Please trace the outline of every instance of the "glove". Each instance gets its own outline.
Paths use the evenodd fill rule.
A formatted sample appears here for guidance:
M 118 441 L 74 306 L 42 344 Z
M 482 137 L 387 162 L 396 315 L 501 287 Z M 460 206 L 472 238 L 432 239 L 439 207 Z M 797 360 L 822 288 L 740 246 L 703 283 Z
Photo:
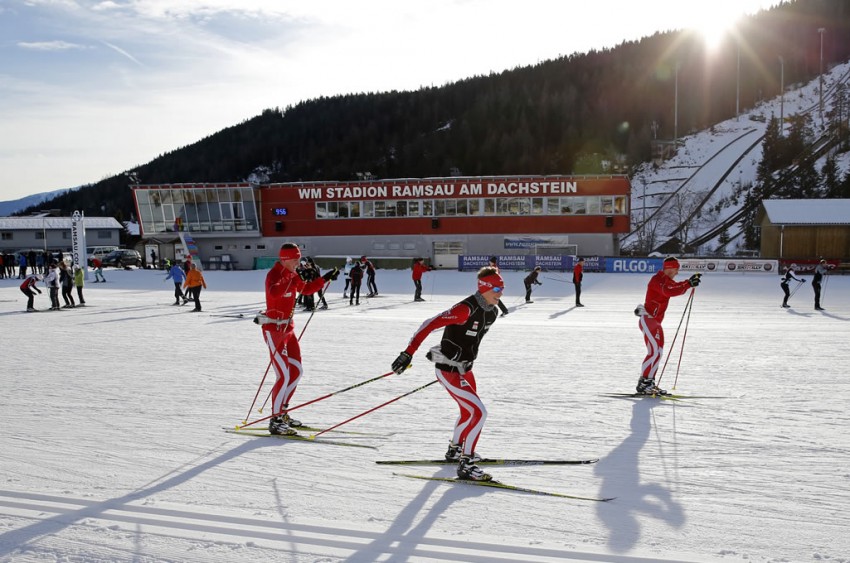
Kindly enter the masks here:
M 411 355 L 403 351 L 399 355 L 396 359 L 392 364 L 392 370 L 397 374 L 401 374 L 409 367 L 412 357 Z
M 696 273 L 689 278 L 688 281 L 689 282 L 691 287 L 696 287 L 700 284 L 701 280 L 701 275 L 700 273 Z
M 333 269 L 325 273 L 322 277 L 326 282 L 329 281 L 333 281 L 337 279 L 339 275 L 339 269 L 337 268 L 333 268 Z
M 805 283 L 806 281 L 806 280 L 804 277 L 802 280 L 801 278 L 801 283 Z

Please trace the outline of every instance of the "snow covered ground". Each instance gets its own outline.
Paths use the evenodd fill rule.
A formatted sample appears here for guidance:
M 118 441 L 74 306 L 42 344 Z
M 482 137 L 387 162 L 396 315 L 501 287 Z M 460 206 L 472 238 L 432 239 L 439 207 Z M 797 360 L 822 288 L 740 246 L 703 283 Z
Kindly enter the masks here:
M 530 306 L 523 303 L 522 273 L 507 273 L 509 316 L 499 320 L 484 341 L 475 372 L 489 415 L 478 450 L 488 457 L 553 458 L 601 458 L 596 465 L 489 469 L 501 481 L 568 494 L 618 497 L 604 504 L 402 478 L 375 460 L 439 457 L 444 453 L 456 413 L 454 404 L 436 384 L 340 428 L 382 435 L 332 434 L 333 439 L 376 446 L 372 449 L 239 436 L 221 430 L 243 421 L 269 359 L 252 314 L 262 308 L 264 272 L 208 272 L 201 315 L 171 305 L 171 285 L 159 271 L 106 271 L 109 283 L 86 286 L 87 308 L 27 315 L 16 280 L 0 280 L 0 321 L 3 351 L 0 452 L 0 561 L 396 562 L 409 561 L 807 561 L 850 562 L 850 465 L 848 351 L 850 328 L 850 278 L 833 277 L 826 286 L 823 312 L 815 312 L 808 282 L 783 311 L 777 275 L 707 275 L 695 295 L 677 389 L 678 393 L 728 397 L 680 402 L 608 398 L 601 393 L 632 391 L 645 350 L 632 311 L 642 299 L 648 275 L 586 274 L 582 309 L 572 308 L 572 287 L 563 274 L 545 273 Z M 354 308 L 342 302 L 340 280 L 332 286 L 329 310 L 316 312 L 302 339 L 306 373 L 293 402 L 304 402 L 386 373 L 419 323 L 474 291 L 474 273 L 439 271 L 425 275 L 425 303 L 413 303 L 409 272 L 380 270 L 377 281 L 382 295 Z M 434 375 L 422 349 L 405 375 L 387 377 L 296 411 L 303 421 L 323 429 L 427 383 Z M 687 298 L 673 300 L 665 325 L 671 341 Z M 453 468 L 412 467 L 407 473 L 453 476 Z M 661 386 L 672 387 L 679 352 L 668 363 Z M 297 313 L 297 330 L 302 330 L 310 314 Z

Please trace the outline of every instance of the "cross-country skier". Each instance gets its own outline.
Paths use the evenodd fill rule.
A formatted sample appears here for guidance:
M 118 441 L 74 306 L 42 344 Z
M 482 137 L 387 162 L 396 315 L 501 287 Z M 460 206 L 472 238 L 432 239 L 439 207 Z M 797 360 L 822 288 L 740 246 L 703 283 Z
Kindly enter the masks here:
M 297 433 L 294 428 L 302 424 L 298 421 L 293 419 L 285 412 L 303 373 L 300 346 L 294 332 L 293 319 L 296 297 L 300 293 L 304 295 L 311 295 L 323 289 L 326 282 L 337 279 L 340 270 L 334 268 L 323 275 L 306 283 L 296 272 L 301 256 L 298 246 L 293 243 L 284 243 L 279 252 L 279 259 L 270 270 L 265 280 L 266 311 L 258 316 L 256 322 L 262 325 L 263 337 L 269 349 L 272 364 L 276 374 L 276 380 L 271 393 L 274 417 L 270 418 L 269 429 L 270 434 L 291 435 Z
M 183 269 L 179 264 L 175 263 L 170 266 L 168 273 L 165 280 L 172 279 L 174 286 L 174 291 L 175 301 L 173 305 L 177 306 L 181 305 L 181 299 L 184 306 L 190 297 L 182 292 L 182 284 L 185 282 L 186 274 Z
M 820 302 L 821 298 L 822 279 L 828 272 L 827 264 L 825 259 L 821 259 L 819 263 L 816 267 L 812 282 L 812 286 L 815 294 L 814 299 L 815 309 L 820 311 L 824 310 L 821 306 Z
M 700 282 L 700 273 L 694 274 L 687 280 L 680 282 L 675 281 L 675 277 L 678 273 L 680 264 L 676 258 L 668 257 L 663 261 L 663 269 L 652 276 L 647 286 L 647 290 L 644 304 L 638 306 L 634 313 L 640 317 L 639 323 L 647 348 L 647 354 L 642 365 L 642 372 L 636 388 L 637 393 L 649 395 L 662 395 L 667 393 L 656 385 L 655 376 L 659 366 L 663 351 L 664 337 L 662 322 L 671 297 L 682 295 L 689 289 L 698 286 Z
M 524 278 L 524 285 L 526 290 L 525 299 L 525 303 L 534 303 L 531 299 L 532 289 L 532 285 L 542 285 L 542 282 L 538 282 L 538 277 L 541 270 L 541 266 L 536 266 L 530 274 Z
M 20 291 L 26 295 L 28 300 L 27 305 L 27 312 L 35 312 L 34 303 L 34 298 L 35 294 L 34 291 L 40 294 L 43 292 L 36 286 L 36 282 L 41 280 L 41 276 L 36 274 L 31 274 L 26 277 L 24 281 L 20 286 Z
M 585 307 L 580 301 L 581 293 L 581 286 L 583 279 L 583 274 L 584 258 L 579 258 L 574 266 L 572 280 L 575 287 L 575 307 Z
M 448 461 L 458 460 L 457 476 L 462 479 L 482 481 L 491 480 L 491 476 L 479 468 L 475 463 L 481 459 L 474 451 L 486 418 L 486 410 L 476 391 L 476 382 L 472 369 L 482 339 L 498 316 L 497 304 L 504 289 L 504 281 L 495 268 L 485 267 L 478 272 L 478 291 L 442 313 L 424 322 L 416 331 L 405 349 L 392 364 L 393 372 L 402 374 L 410 364 L 412 357 L 428 335 L 439 328 L 444 328 L 440 344 L 430 349 L 427 356 L 435 365 L 436 377 L 459 406 L 460 412 L 448 450 L 444 456 Z
M 425 264 L 425 259 L 420 257 L 414 259 L 412 266 L 412 278 L 415 288 L 414 301 L 418 302 L 425 301 L 422 297 L 422 284 L 421 280 L 423 274 L 428 272 L 434 269 Z
M 784 308 L 789 308 L 788 301 L 790 297 L 789 283 L 792 279 L 798 282 L 802 283 L 806 282 L 804 278 L 797 278 L 794 274 L 794 272 L 790 265 L 786 268 L 786 272 L 783 276 L 780 283 L 782 289 L 784 293 L 784 297 L 783 302 L 781 306 Z

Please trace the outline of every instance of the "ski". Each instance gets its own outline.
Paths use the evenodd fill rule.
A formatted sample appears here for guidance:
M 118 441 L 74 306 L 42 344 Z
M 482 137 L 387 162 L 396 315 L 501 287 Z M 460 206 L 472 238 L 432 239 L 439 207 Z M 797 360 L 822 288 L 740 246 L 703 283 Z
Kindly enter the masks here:
M 487 458 L 474 462 L 478 465 L 499 466 L 528 466 L 551 465 L 581 465 L 592 464 L 598 462 L 598 458 L 589 459 L 565 460 L 544 460 L 522 459 L 492 459 Z M 458 461 L 451 461 L 443 459 L 423 459 L 419 460 L 378 460 L 375 464 L 388 465 L 456 465 Z
M 298 434 L 290 435 L 273 435 L 266 431 L 247 431 L 232 429 L 225 429 L 225 432 L 245 436 L 265 438 L 274 438 L 287 440 L 300 441 L 328 445 L 352 447 L 373 449 L 377 449 L 376 446 L 339 441 L 340 440 L 331 440 L 320 438 L 312 438 L 308 436 Z
M 651 395 L 635 393 L 611 393 L 607 394 L 603 394 L 600 396 L 620 398 L 653 398 L 665 400 L 696 399 L 728 399 L 733 397 L 721 396 L 709 396 L 687 395 L 670 394 L 658 395 Z
M 343 434 L 357 436 L 381 438 L 387 438 L 392 436 L 396 433 L 376 433 L 352 431 L 340 430 L 331 430 L 330 433 Z M 262 433 L 267 432 L 267 426 L 238 426 L 234 428 L 224 427 L 222 428 L 226 430 L 234 430 L 244 432 L 258 432 Z M 325 429 L 303 425 L 301 426 L 292 426 L 296 431 L 301 430 L 309 432 L 320 432 Z
M 477 481 L 446 477 L 432 477 L 420 475 L 400 473 L 394 473 L 394 475 L 416 479 L 458 484 L 487 487 L 542 496 L 549 496 L 553 497 L 601 502 L 606 502 L 612 500 L 617 497 L 603 498 L 587 497 L 540 490 L 522 487 L 508 484 L 493 480 L 487 481 Z

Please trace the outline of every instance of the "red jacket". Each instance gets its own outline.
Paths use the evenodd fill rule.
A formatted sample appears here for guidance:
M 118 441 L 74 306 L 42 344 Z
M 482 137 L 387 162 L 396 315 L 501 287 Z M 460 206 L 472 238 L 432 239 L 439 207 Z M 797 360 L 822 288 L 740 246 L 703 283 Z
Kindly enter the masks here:
M 414 280 L 421 280 L 423 274 L 429 271 L 429 267 L 423 263 L 419 262 L 415 262 L 413 265 L 412 278 Z
M 691 286 L 688 280 L 680 282 L 671 279 L 661 271 L 657 272 L 648 283 L 644 306 L 648 315 L 654 318 L 656 322 L 661 323 L 664 317 L 669 301 L 669 297 L 678 296 L 684 294 Z
M 309 295 L 323 289 L 325 281 L 321 276 L 306 283 L 297 273 L 286 270 L 280 262 L 276 262 L 267 275 L 265 284 L 266 300 L 266 314 L 269 318 L 283 320 L 292 318 L 298 293 Z M 286 330 L 292 331 L 292 323 L 286 326 Z
M 573 271 L 573 280 L 572 280 L 574 284 L 582 282 L 583 278 L 583 263 L 575 263 Z

